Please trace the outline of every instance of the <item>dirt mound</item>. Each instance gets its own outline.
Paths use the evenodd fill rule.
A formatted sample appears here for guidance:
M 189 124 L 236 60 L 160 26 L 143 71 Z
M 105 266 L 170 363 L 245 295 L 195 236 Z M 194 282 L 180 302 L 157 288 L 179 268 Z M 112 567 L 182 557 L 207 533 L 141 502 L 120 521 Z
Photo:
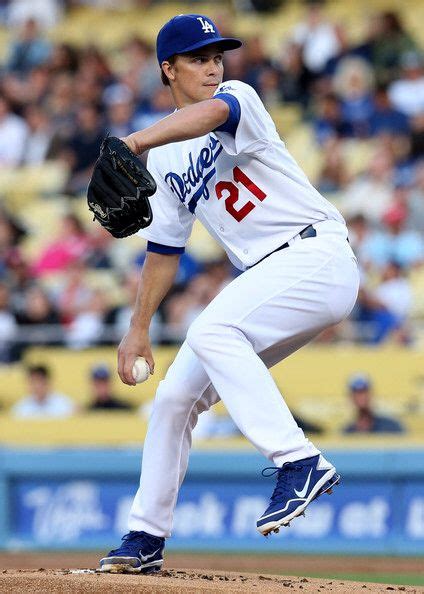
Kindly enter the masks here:
M 25 570 L 7 569 L 0 571 L 0 592 L 5 593 L 31 592 L 31 594 L 45 594 L 45 592 L 62 593 L 100 594 L 109 591 L 115 594 L 128 594 L 144 592 L 151 594 L 171 593 L 176 594 L 198 594 L 202 592 L 225 592 L 249 594 L 257 592 L 264 593 L 281 592 L 309 594 L 323 593 L 342 594 L 357 592 L 367 593 L 398 592 L 417 594 L 423 589 L 415 587 L 397 586 L 308 578 L 228 572 L 218 572 L 168 569 L 152 576 L 132 575 L 119 575 L 103 574 L 96 570 L 68 570 L 47 570 L 41 568 L 37 570 Z

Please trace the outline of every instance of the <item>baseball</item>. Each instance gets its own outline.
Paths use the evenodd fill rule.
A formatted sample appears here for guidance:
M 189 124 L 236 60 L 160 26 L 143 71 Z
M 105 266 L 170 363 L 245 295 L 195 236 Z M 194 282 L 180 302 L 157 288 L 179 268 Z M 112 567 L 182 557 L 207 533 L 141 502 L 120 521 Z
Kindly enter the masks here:
M 134 380 L 137 384 L 141 383 L 145 381 L 149 378 L 150 374 L 150 369 L 148 363 L 144 357 L 138 357 L 135 361 L 133 366 L 132 373 Z

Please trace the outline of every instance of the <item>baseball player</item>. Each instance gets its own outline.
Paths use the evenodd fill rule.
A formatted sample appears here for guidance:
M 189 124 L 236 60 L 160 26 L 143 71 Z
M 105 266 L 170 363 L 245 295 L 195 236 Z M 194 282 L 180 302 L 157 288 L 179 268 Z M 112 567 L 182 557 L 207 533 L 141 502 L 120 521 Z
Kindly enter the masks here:
M 199 14 L 178 15 L 165 24 L 157 36 L 157 55 L 164 83 L 170 86 L 177 111 L 150 127 L 123 139 L 137 155 L 149 150 L 148 167 L 158 186 L 152 201 L 153 223 L 139 233 L 149 242 L 130 328 L 118 348 L 118 371 L 122 382 L 133 386 L 132 366 L 137 356 L 145 357 L 152 371 L 155 367 L 148 336 L 149 322 L 172 283 L 196 216 L 226 251 L 232 263 L 244 272 L 226 286 L 194 321 L 174 361 L 158 388 L 143 451 L 141 482 L 129 515 L 129 530 L 120 546 L 100 561 L 103 571 L 151 572 L 161 569 L 165 539 L 171 535 L 173 513 L 179 489 L 186 473 L 193 429 L 200 414 L 221 399 L 245 437 L 272 462 L 277 482 L 268 507 L 257 521 L 258 531 L 265 535 L 287 525 L 321 494 L 330 491 L 340 478 L 334 467 L 306 437 L 295 422 L 268 370 L 314 338 L 324 329 L 343 320 L 350 312 L 358 295 L 358 264 L 347 240 L 347 229 L 341 214 L 314 189 L 281 140 L 271 118 L 254 89 L 242 82 L 233 80 L 223 83 L 223 52 L 241 46 L 240 40 L 222 37 L 211 19 Z

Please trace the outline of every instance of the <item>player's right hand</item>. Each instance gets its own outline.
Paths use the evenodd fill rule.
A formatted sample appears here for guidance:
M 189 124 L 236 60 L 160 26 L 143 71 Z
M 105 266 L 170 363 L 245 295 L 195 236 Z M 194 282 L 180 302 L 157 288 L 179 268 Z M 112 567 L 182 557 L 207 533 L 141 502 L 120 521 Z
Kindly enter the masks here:
M 118 348 L 118 373 L 122 382 L 128 385 L 136 385 L 132 372 L 134 363 L 137 357 L 144 357 L 148 364 L 152 374 L 154 370 L 154 362 L 148 332 L 142 331 L 131 326 L 127 333 L 123 338 Z

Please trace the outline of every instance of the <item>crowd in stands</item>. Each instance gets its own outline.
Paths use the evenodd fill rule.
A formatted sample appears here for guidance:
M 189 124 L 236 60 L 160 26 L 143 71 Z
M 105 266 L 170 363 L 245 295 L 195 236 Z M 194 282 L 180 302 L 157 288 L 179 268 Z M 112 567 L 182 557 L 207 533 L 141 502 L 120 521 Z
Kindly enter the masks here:
M 115 391 L 113 370 L 106 364 L 99 361 L 91 367 L 86 378 L 87 392 L 84 396 L 84 402 L 76 403 L 72 394 L 64 394 L 55 390 L 55 379 L 50 368 L 43 364 L 32 364 L 25 368 L 27 388 L 26 393 L 19 396 L 8 412 L 11 417 L 18 420 L 61 419 L 88 413 L 108 413 L 124 412 L 136 414 L 147 421 L 152 411 L 153 400 L 146 401 L 139 406 L 116 395 Z M 352 410 L 351 421 L 344 426 L 339 427 L 343 434 L 367 434 L 402 433 L 406 431 L 402 423 L 386 414 L 381 414 L 374 401 L 373 386 L 370 377 L 363 373 L 359 372 L 347 378 L 346 390 Z M 194 439 L 205 439 L 242 436 L 241 432 L 225 410 L 218 414 L 213 408 L 200 416 L 193 435 Z M 321 434 L 325 431 L 321 425 L 294 414 L 295 422 L 308 434 Z
M 143 37 L 131 37 L 112 55 L 95 44 L 95 37 L 83 47 L 49 41 L 48 31 L 75 2 L 52 2 L 51 22 L 46 22 L 28 9 L 33 2 L 2 2 L 2 15 L 18 23 L 0 68 L 0 170 L 54 161 L 61 163 L 68 173 L 63 189 L 70 207 L 35 254 L 23 249 L 32 232 L 24 225 L 20 210 L 11 208 L 0 198 L 0 362 L 18 361 L 28 344 L 64 345 L 74 349 L 118 342 L 126 330 L 135 296 L 139 271 L 145 255 L 141 241 L 139 253 L 124 264 L 115 240 L 94 223 L 87 226 L 75 212 L 74 204 L 82 200 L 105 131 L 121 137 L 152 123 L 174 110 L 169 90 L 162 85 L 153 47 Z M 379 12 L 363 26 L 366 31 L 359 43 L 351 44 L 346 24 L 332 22 L 322 2 L 305 2 L 304 18 L 281 42 L 280 55 L 269 55 L 262 35 L 247 39 L 244 47 L 225 55 L 225 79 L 237 78 L 253 85 L 268 107 L 295 105 L 302 111 L 302 123 L 312 129 L 316 144 L 309 149 L 322 155 L 322 165 L 313 183 L 328 199 L 334 200 L 348 221 L 351 243 L 361 266 L 362 284 L 357 305 L 348 324 L 323 335 L 322 340 L 347 340 L 376 344 L 389 340 L 411 345 L 415 337 L 409 321 L 413 298 L 409 276 L 424 265 L 424 60 L 419 43 L 405 28 L 397 12 Z M 191 321 L 237 273 L 223 254 L 208 262 L 189 251 L 183 255 L 176 284 L 152 323 L 153 343 L 181 342 Z M 346 146 L 353 141 L 364 143 L 371 154 L 359 174 L 352 175 Z M 102 271 L 114 277 L 121 290 L 119 299 L 90 285 L 89 278 L 92 271 Z M 231 22 L 221 21 L 222 33 L 231 35 Z

